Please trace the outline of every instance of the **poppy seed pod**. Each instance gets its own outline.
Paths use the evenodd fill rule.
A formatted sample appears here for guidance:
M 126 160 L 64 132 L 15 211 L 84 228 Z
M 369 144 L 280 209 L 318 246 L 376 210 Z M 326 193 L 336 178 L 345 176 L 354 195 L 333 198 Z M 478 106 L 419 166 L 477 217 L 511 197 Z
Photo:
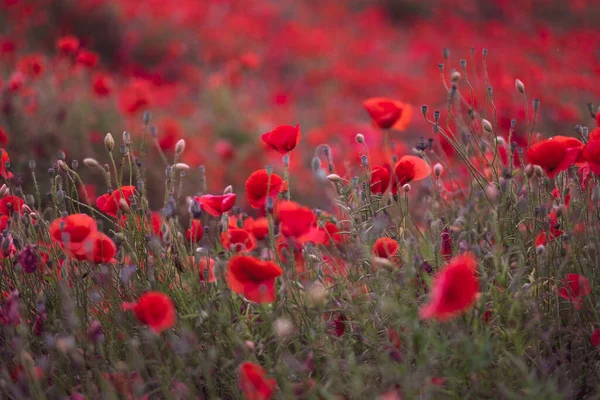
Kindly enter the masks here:
M 516 89 L 519 93 L 524 94 L 525 92 L 525 87 L 523 83 L 520 79 L 516 79 L 515 82 L 515 87 Z
M 107 150 L 110 152 L 114 149 L 115 143 L 113 136 L 112 137 L 111 133 L 107 133 L 104 139 L 104 144 Z

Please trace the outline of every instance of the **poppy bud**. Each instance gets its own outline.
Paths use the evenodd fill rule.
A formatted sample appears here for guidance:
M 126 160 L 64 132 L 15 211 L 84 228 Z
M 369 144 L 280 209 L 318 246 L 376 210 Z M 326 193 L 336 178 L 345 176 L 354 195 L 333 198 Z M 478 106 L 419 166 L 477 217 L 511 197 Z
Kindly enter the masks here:
M 555 207 L 554 206 L 554 211 L 557 218 L 560 218 L 564 213 L 566 209 L 564 205 L 562 204 L 559 205 Z
M 58 160 L 57 163 L 58 167 L 63 171 L 68 171 L 68 168 L 65 162 L 61 160 Z
M 111 133 L 107 133 L 104 139 L 104 144 L 106 148 L 111 153 L 114 148 L 115 143 Z
M 186 143 L 184 139 L 180 139 L 176 144 L 175 149 L 176 154 L 178 155 L 182 154 L 185 149 L 186 145 Z
M 486 189 L 486 194 L 491 202 L 496 203 L 500 196 L 500 191 L 493 185 L 488 185 Z
M 539 109 L 540 103 L 540 99 L 536 98 L 535 98 L 532 103 L 532 104 L 534 111 L 537 111 Z
M 9 190 L 6 184 L 3 184 L 1 188 L 0 186 L 0 197 L 3 197 L 7 195 L 9 191 Z
M 529 164 L 524 168 L 525 175 L 529 178 L 531 178 L 532 177 L 534 173 L 534 169 L 533 165 Z
M 342 179 L 339 175 L 335 174 L 331 174 L 327 176 L 327 180 L 328 180 L 335 183 L 340 182 Z
M 373 264 L 378 268 L 382 268 L 390 270 L 394 269 L 396 266 L 393 261 L 387 258 L 379 257 L 374 257 L 373 260 Z
M 190 166 L 188 164 L 182 163 L 176 163 L 174 166 L 175 170 L 177 171 L 184 172 L 190 170 Z
M 144 111 L 143 116 L 143 123 L 146 125 L 150 122 L 151 118 L 151 113 L 148 111 Z
M 437 177 L 439 177 L 443 172 L 443 167 L 440 163 L 436 163 L 438 164 L 435 164 L 433 169 L 436 176 Z
M 541 167 L 537 165 L 534 166 L 534 171 L 535 175 L 539 178 L 543 177 L 544 172 L 543 171 Z
M 516 79 L 515 82 L 515 86 L 516 90 L 522 94 L 526 93 L 525 92 L 525 87 L 522 81 L 518 79 Z
M 311 285 L 306 294 L 307 296 L 307 302 L 309 306 L 313 307 L 317 307 L 321 306 L 325 303 L 328 293 L 327 289 L 320 283 L 317 282 Z
M 102 168 L 98 162 L 98 161 L 92 158 L 85 158 L 83 161 L 86 166 L 92 168 L 97 168 L 102 169 Z
M 491 124 L 488 120 L 484 119 L 482 119 L 481 123 L 484 130 L 490 133 L 492 133 L 493 129 Z
M 233 189 L 231 185 L 229 185 L 224 189 L 223 194 L 225 195 L 233 193 Z
M 126 145 L 130 145 L 132 144 L 131 137 L 130 133 L 126 131 L 124 131 L 122 137 L 123 143 Z
M 457 83 L 461 80 L 462 76 L 458 71 L 453 71 L 451 75 L 451 80 L 453 83 Z
M 426 118 L 428 110 L 428 106 L 426 105 L 422 105 L 421 107 L 421 111 L 424 117 Z
M 124 211 L 125 213 L 129 213 L 130 209 L 130 208 L 126 200 L 121 198 L 119 201 L 119 205 L 120 209 Z
M 410 184 L 406 183 L 408 184 L 403 185 L 403 187 L 402 187 L 404 192 L 406 193 L 410 192 L 411 188 Z
M 363 144 L 365 140 L 364 135 L 360 133 L 357 133 L 355 137 L 356 142 L 360 144 Z
M 289 319 L 283 318 L 278 318 L 273 324 L 273 330 L 276 337 L 280 340 L 284 340 L 289 337 L 293 334 L 294 329 L 293 325 Z

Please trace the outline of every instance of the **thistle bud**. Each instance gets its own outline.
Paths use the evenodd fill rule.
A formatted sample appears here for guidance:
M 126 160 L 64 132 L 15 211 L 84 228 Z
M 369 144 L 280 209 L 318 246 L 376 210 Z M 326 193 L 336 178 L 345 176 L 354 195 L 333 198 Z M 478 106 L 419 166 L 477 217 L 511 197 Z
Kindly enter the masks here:
M 516 79 L 515 82 L 515 87 L 516 89 L 519 93 L 524 94 L 525 92 L 525 87 L 523 83 L 520 79 Z
M 331 174 L 326 177 L 330 182 L 338 183 L 337 182 L 343 181 L 342 180 L 342 179 L 339 175 L 335 174 Z
M 439 177 L 443 172 L 443 167 L 440 163 L 436 163 L 438 164 L 435 164 L 433 170 L 436 177 Z
M 360 144 L 364 144 L 365 138 L 363 134 L 359 133 L 357 133 L 355 137 L 356 142 Z
M 229 185 L 224 189 L 223 194 L 226 195 L 234 192 L 233 191 L 232 185 Z
M 185 149 L 186 145 L 186 143 L 184 139 L 180 139 L 176 144 L 175 149 L 176 154 L 178 155 L 182 154 Z
M 104 139 L 104 144 L 107 150 L 110 152 L 114 149 L 115 143 L 111 133 L 107 133 Z
M 484 119 L 482 119 L 481 123 L 484 130 L 488 132 L 488 133 L 492 133 L 493 129 L 491 124 L 488 120 Z

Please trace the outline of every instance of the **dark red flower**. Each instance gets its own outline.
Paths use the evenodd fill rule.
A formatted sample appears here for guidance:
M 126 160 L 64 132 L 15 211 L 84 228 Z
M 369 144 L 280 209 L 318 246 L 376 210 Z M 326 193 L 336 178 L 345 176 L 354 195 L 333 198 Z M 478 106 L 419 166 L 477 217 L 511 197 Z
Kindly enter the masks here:
M 268 236 L 269 232 L 269 226 L 268 219 L 264 217 L 259 218 L 255 219 L 251 217 L 247 217 L 243 224 L 243 228 L 248 231 L 258 240 L 263 240 Z
M 96 200 L 96 205 L 99 210 L 113 217 L 117 217 L 117 211 L 120 207 L 120 200 L 123 198 L 127 205 L 131 205 L 131 199 L 135 192 L 135 186 L 123 186 L 119 189 L 115 189 L 112 193 L 99 196 Z
M 234 204 L 236 200 L 236 195 L 232 193 L 222 195 L 205 195 L 198 197 L 194 197 L 194 200 L 200 204 L 200 208 L 205 211 L 209 214 L 216 217 L 220 216 L 224 213 L 230 211 Z
M 112 239 L 102 232 L 96 231 L 92 231 L 81 244 L 74 249 L 70 249 L 76 259 L 83 260 L 92 261 L 95 263 L 104 263 L 111 262 L 116 254 L 116 247 Z
M 366 109 L 374 123 L 381 129 L 393 129 L 403 131 L 406 129 L 412 118 L 412 107 L 409 105 L 392 99 L 380 97 L 366 99 L 363 103 L 364 108 Z
M 8 144 L 9 142 L 9 136 L 5 129 L 1 127 L 0 128 L 0 146 L 4 146 Z M 0 84 L 0 88 L 1 90 L 1 86 Z
M 92 83 L 92 87 L 95 94 L 100 97 L 104 97 L 110 95 L 113 89 L 113 82 L 112 78 L 108 75 L 103 73 L 99 73 L 94 76 Z
M 95 67 L 97 65 L 99 57 L 98 54 L 92 51 L 86 50 L 80 50 L 78 54 L 77 55 L 76 62 L 86 67 L 91 68 Z
M 142 323 L 148 326 L 157 333 L 169 328 L 175 324 L 175 311 L 173 303 L 170 297 L 163 293 L 159 292 L 147 292 L 140 297 L 137 303 L 122 303 L 123 310 L 132 310 L 135 314 L 137 319 Z
M 54 220 L 49 227 L 50 235 L 52 239 L 60 243 L 63 247 L 72 252 L 77 252 L 90 235 L 97 230 L 96 222 L 93 218 L 86 214 L 74 214 Z
M 590 338 L 590 343 L 591 343 L 593 347 L 597 347 L 600 343 L 600 329 L 598 328 L 596 328 L 592 334 Z
M 186 239 L 191 242 L 196 242 L 200 241 L 203 236 L 203 229 L 202 222 L 199 220 L 194 219 L 191 223 L 191 227 L 187 229 L 186 234 Z
M 300 138 L 300 126 L 298 123 L 295 127 L 291 126 L 279 126 L 270 132 L 262 134 L 262 140 L 281 154 L 286 154 L 295 148 Z
M 572 302 L 577 309 L 581 308 L 583 301 L 583 297 L 589 295 L 591 291 L 588 279 L 585 276 L 577 274 L 568 274 L 567 277 L 561 280 L 561 286 L 558 290 L 558 295 Z
M 22 209 L 25 202 L 22 198 L 12 195 L 7 195 L 0 199 L 0 215 L 12 216 L 13 213 L 17 212 L 22 214 Z
M 282 201 L 277 204 L 276 214 L 281 224 L 281 231 L 284 236 L 298 238 L 307 233 L 311 228 L 316 218 L 312 210 L 292 201 Z
M 412 181 L 424 179 L 430 176 L 431 172 L 431 168 L 426 161 L 418 157 L 409 155 L 405 155 L 395 164 L 394 171 L 398 181 L 398 185 L 404 185 Z
M 10 166 L 10 160 L 8 154 L 5 149 L 1 148 L 0 149 L 0 175 L 5 179 L 10 179 L 14 176 L 12 172 L 8 170 Z
M 479 283 L 476 274 L 477 263 L 473 255 L 468 253 L 451 259 L 447 265 L 438 273 L 434 279 L 429 303 L 422 307 L 420 311 L 421 318 L 426 319 L 435 319 L 441 321 L 450 319 L 468 310 L 475 303 L 479 288 Z
M 252 208 L 261 208 L 265 206 L 268 197 L 275 198 L 281 190 L 283 183 L 283 181 L 281 177 L 274 173 L 268 174 L 265 168 L 252 173 L 245 183 L 246 196 Z
M 381 166 L 374 166 L 371 172 L 370 189 L 373 194 L 383 194 L 387 189 L 389 185 L 391 179 L 390 172 L 385 167 Z
M 579 156 L 581 150 L 576 147 L 568 147 L 566 141 L 549 139 L 537 143 L 531 146 L 527 151 L 527 159 L 529 163 L 540 166 L 546 173 L 549 178 L 552 178 L 560 172 L 565 170 L 575 163 Z
M 399 245 L 398 242 L 391 238 L 387 237 L 382 237 L 377 239 L 372 248 L 372 251 L 375 256 L 388 259 L 394 257 L 397 253 L 399 249 Z
M 246 400 L 270 400 L 273 396 L 276 386 L 276 382 L 273 378 L 268 378 L 264 369 L 260 365 L 250 362 L 245 362 L 240 365 L 240 388 L 242 391 Z
M 589 169 L 596 174 L 600 174 L 600 140 L 595 140 L 587 143 L 583 150 L 583 158 L 587 161 Z
M 248 300 L 260 303 L 270 303 L 276 301 L 275 283 L 275 279 L 282 275 L 283 271 L 278 265 L 271 261 L 264 261 L 251 256 L 240 255 L 236 255 L 229 260 L 227 268 L 227 281 L 231 290 L 236 293 L 244 295 Z
M 80 43 L 79 39 L 76 37 L 71 35 L 67 35 L 59 38 L 56 42 L 56 46 L 59 51 L 64 55 L 73 55 L 78 51 Z
M 255 248 L 255 243 L 254 239 L 250 233 L 243 229 L 229 229 L 221 234 L 221 242 L 223 247 L 227 250 L 235 252 L 249 252 Z

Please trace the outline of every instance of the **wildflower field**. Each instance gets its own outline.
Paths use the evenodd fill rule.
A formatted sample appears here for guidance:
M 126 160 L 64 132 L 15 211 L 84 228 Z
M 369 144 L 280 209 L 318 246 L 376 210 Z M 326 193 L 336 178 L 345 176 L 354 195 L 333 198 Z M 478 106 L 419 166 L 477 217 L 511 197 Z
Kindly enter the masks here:
M 0 0 L 0 399 L 150 399 L 383 399 L 600 399 L 600 34 L 600 9 L 596 1 L 356 0 Z

